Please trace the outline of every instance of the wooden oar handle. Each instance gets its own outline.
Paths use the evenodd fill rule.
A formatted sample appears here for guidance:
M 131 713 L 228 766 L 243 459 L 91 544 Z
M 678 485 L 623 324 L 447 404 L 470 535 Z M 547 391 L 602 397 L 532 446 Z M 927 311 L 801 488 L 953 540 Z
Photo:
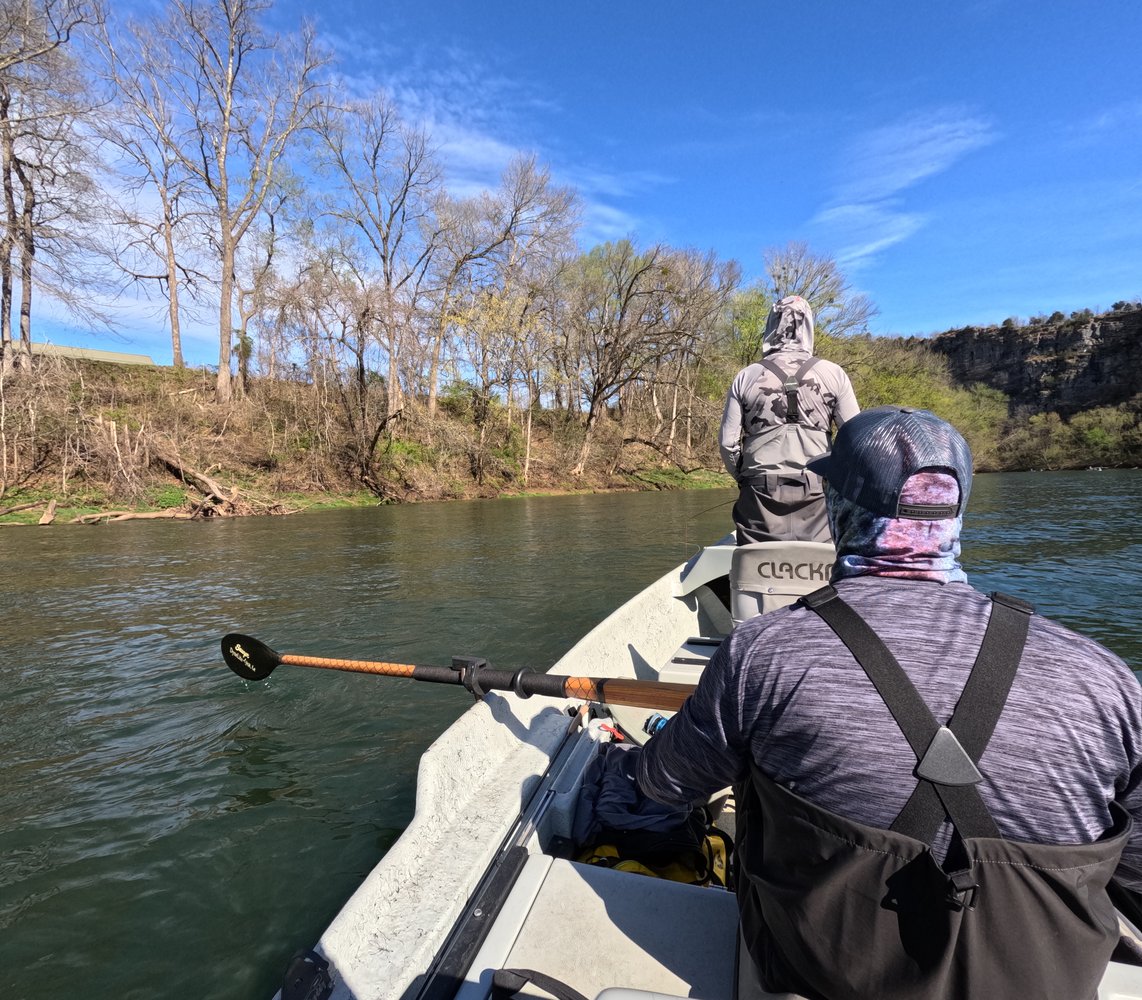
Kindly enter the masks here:
M 613 704 L 670 711 L 677 711 L 694 690 L 694 686 L 682 683 L 651 681 L 621 678 L 595 679 L 598 697 L 591 699 Z
M 669 682 L 647 681 L 623 678 L 598 678 L 549 674 L 536 674 L 528 671 L 514 684 L 487 684 L 488 689 L 498 687 L 516 690 L 523 695 L 536 694 L 635 707 L 677 711 L 694 689 L 692 685 Z

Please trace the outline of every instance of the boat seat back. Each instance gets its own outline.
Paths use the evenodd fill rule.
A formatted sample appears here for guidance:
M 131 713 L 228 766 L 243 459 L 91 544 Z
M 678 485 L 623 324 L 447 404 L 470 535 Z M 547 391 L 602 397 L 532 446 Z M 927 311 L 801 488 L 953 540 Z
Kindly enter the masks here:
M 730 575 L 731 617 L 735 626 L 750 618 L 793 603 L 800 597 L 821 588 L 829 582 L 836 551 L 831 543 L 790 541 L 772 541 L 737 546 L 732 556 Z

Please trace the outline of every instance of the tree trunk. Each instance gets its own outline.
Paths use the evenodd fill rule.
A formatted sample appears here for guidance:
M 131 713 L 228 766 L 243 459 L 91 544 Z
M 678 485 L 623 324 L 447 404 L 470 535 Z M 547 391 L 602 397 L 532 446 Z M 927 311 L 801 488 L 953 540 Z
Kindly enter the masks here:
M 593 434 L 598 418 L 598 409 L 593 403 L 588 414 L 585 430 L 584 438 L 576 464 L 571 470 L 571 476 L 581 476 L 585 469 L 585 465 L 590 452 Z
M 527 411 L 525 426 L 525 452 L 522 477 L 523 485 L 527 486 L 529 474 L 532 431 L 533 407 L 529 404 Z
M 215 401 L 221 404 L 228 404 L 231 399 L 231 368 L 232 306 L 234 279 L 234 249 L 232 237 L 228 230 L 228 221 L 223 213 L 223 246 L 221 275 L 219 325 L 219 363 L 216 384 Z
M 432 352 L 429 368 L 427 394 L 428 402 L 428 416 L 430 420 L 434 418 L 436 413 L 440 362 L 443 345 L 448 326 L 448 316 L 451 293 L 463 265 L 458 263 L 445 281 L 440 303 L 440 310 L 436 336 L 432 346 Z
M 676 381 L 673 390 L 671 417 L 669 423 L 669 428 L 668 441 L 665 453 L 668 458 L 674 459 L 674 446 L 677 434 L 679 386 Z
M 168 293 L 168 312 L 170 325 L 172 348 L 172 363 L 175 368 L 184 368 L 185 364 L 181 346 L 181 337 L 178 292 L 179 283 L 175 248 L 173 238 L 173 226 L 169 208 L 165 212 L 163 231 L 165 245 Z M 167 198 L 165 189 L 163 193 L 164 203 Z
M 23 188 L 24 197 L 20 225 L 21 248 L 20 259 L 21 289 L 20 320 L 20 348 L 26 355 L 29 366 L 31 361 L 31 318 L 33 266 L 35 253 L 35 233 L 34 216 L 36 197 L 30 174 L 26 172 L 17 159 L 14 164 Z
M 437 390 L 440 359 L 446 324 L 443 309 L 437 335 L 432 346 L 432 352 L 428 375 L 427 398 L 428 416 L 430 420 L 435 417 L 437 404 Z
M 12 181 L 13 144 L 9 116 L 10 97 L 4 89 L 0 94 L 0 167 L 2 177 L 6 224 L 0 242 L 0 364 L 3 372 L 11 372 L 14 367 L 11 320 L 13 296 L 12 258 L 17 228 L 17 218 Z

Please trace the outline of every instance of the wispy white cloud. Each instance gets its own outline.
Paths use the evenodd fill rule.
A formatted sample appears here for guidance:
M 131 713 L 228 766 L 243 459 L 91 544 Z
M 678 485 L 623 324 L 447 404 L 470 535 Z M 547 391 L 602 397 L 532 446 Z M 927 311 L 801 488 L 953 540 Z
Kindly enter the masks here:
M 873 130 L 857 138 L 844 154 L 846 176 L 838 188 L 838 199 L 865 202 L 891 196 L 947 169 L 964 156 L 994 140 L 995 132 L 987 120 L 950 109 L 941 109 L 930 114 L 915 113 L 896 122 Z
M 619 240 L 629 236 L 638 230 L 640 220 L 630 213 L 600 200 L 585 199 L 583 215 L 582 235 L 584 244 L 588 246 Z
M 843 237 L 842 247 L 837 254 L 838 262 L 851 270 L 858 269 L 878 253 L 909 238 L 926 224 L 927 217 L 921 213 L 907 212 L 898 207 L 899 201 L 885 200 L 875 203 L 839 205 L 819 211 L 814 221 Z
M 1094 147 L 1103 147 L 1106 143 L 1137 134 L 1142 126 L 1142 98 L 1136 98 L 1107 107 L 1082 120 L 1060 129 L 1061 136 L 1066 146 L 1072 149 L 1084 150 Z
M 494 185 L 512 158 L 529 145 L 533 118 L 537 110 L 550 110 L 551 104 L 525 81 L 500 73 L 491 57 L 478 56 L 455 47 L 435 48 L 426 46 L 400 47 L 385 44 L 373 36 L 335 30 L 322 36 L 338 57 L 340 88 L 362 99 L 383 92 L 389 96 L 403 117 L 426 128 L 440 153 L 454 194 L 467 194 Z
M 925 113 L 914 113 L 858 136 L 840 151 L 843 174 L 836 184 L 833 198 L 814 216 L 812 223 L 831 233 L 831 242 L 839 246 L 838 259 L 852 268 L 859 268 L 879 252 L 909 238 L 927 223 L 928 214 L 906 207 L 903 194 L 927 179 L 947 171 L 968 154 L 996 140 L 997 133 L 988 119 L 954 108 L 943 108 Z
M 493 54 L 475 54 L 458 48 L 390 47 L 372 36 L 338 30 L 326 33 L 325 42 L 337 53 L 341 85 L 354 96 L 365 97 L 380 92 L 388 93 L 403 116 L 425 126 L 442 160 L 450 193 L 464 198 L 495 187 L 508 164 L 517 155 L 534 152 L 550 166 L 554 180 L 579 192 L 583 207 L 583 239 L 586 244 L 624 237 L 640 228 L 640 219 L 622 208 L 620 203 L 653 187 L 671 183 L 671 179 L 653 171 L 615 172 L 581 161 L 570 162 L 556 150 L 544 148 L 544 121 L 560 108 L 559 102 L 539 86 L 517 75 L 500 72 Z
M 1105 109 L 1090 120 L 1085 126 L 1085 131 L 1101 134 L 1126 128 L 1135 128 L 1142 120 L 1142 98 L 1121 103 L 1113 107 Z
M 592 196 L 621 199 L 644 193 L 649 188 L 667 185 L 674 182 L 673 178 L 660 172 L 647 170 L 621 172 L 607 171 L 588 164 L 576 164 L 559 170 L 564 182 Z

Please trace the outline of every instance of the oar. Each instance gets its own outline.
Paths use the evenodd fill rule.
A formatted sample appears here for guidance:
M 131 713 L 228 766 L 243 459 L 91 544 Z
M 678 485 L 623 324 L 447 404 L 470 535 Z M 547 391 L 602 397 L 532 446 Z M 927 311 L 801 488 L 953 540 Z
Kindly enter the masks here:
M 545 674 L 526 668 L 513 671 L 494 669 L 477 657 L 455 657 L 451 667 L 375 661 L 326 658 L 295 654 L 280 654 L 258 640 L 242 634 L 230 633 L 221 639 L 222 655 L 228 666 L 239 676 L 247 680 L 264 680 L 280 664 L 402 677 L 414 680 L 464 686 L 479 698 L 488 690 L 509 690 L 524 698 L 539 695 L 670 711 L 677 711 L 695 688 L 688 684 L 617 678 L 599 678 Z

